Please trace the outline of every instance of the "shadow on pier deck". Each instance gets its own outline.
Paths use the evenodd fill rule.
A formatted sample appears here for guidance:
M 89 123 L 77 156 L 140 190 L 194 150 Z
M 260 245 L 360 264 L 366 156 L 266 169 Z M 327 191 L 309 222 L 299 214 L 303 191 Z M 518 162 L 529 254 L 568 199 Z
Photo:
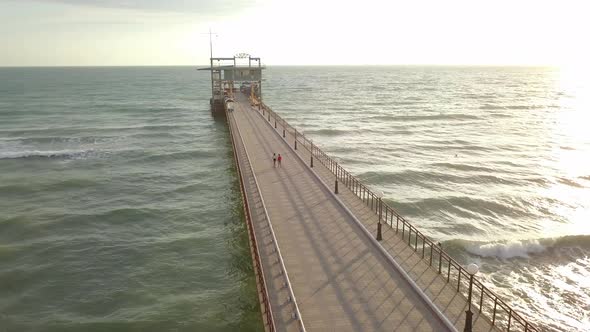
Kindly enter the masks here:
M 255 263 L 259 265 L 258 278 L 263 311 L 267 317 L 265 329 L 284 331 L 444 331 L 463 330 L 467 305 L 466 293 L 469 278 L 465 271 L 439 248 L 388 207 L 382 207 L 374 194 L 303 137 L 270 110 L 253 109 L 245 97 L 237 95 L 235 111 L 228 113 L 228 121 L 250 216 L 251 241 L 254 237 Z M 510 309 L 500 311 L 509 307 L 476 280 L 473 295 L 473 331 L 513 330 L 534 331 L 533 327 Z M 377 242 L 374 238 L 379 219 L 383 222 L 382 240 Z M 283 155 L 282 167 L 273 167 L 272 153 Z M 341 183 L 337 195 L 333 193 L 336 175 Z M 488 307 L 492 299 L 493 311 Z M 300 146 L 295 150 L 296 140 Z

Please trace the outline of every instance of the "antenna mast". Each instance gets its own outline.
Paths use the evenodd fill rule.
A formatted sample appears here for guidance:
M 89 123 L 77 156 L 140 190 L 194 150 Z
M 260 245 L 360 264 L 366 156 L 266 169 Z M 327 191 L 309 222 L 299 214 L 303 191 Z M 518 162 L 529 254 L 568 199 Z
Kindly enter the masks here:
M 210 27 L 209 31 L 210 39 L 210 58 L 214 57 L 212 55 L 212 32 Z

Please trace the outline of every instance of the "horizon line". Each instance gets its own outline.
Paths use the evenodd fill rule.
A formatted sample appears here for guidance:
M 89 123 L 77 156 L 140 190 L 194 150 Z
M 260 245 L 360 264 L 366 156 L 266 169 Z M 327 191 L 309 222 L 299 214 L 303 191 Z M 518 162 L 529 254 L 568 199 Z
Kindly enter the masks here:
M 442 64 L 420 63 L 413 63 L 403 64 L 398 64 L 274 64 L 276 65 L 263 64 L 267 67 L 526 67 L 537 68 L 541 67 L 548 68 L 557 68 L 562 67 L 561 65 L 551 64 Z M 111 68 L 154 67 L 195 67 L 210 66 L 210 64 L 177 64 L 173 65 L 0 65 L 0 68 Z

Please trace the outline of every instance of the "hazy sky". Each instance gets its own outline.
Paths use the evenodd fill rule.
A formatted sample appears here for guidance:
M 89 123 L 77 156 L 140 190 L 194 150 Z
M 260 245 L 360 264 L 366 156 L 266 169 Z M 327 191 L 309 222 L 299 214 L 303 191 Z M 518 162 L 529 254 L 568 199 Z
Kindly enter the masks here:
M 491 64 L 542 65 L 583 64 L 590 59 L 588 45 L 590 26 L 586 1 L 478 0 L 399 1 L 393 0 L 334 1 L 329 0 L 5 0 L 0 0 L 0 66 L 59 65 L 191 65 L 208 63 L 209 54 L 208 29 L 218 33 L 214 40 L 214 56 L 231 56 L 241 51 L 262 57 L 265 64 Z

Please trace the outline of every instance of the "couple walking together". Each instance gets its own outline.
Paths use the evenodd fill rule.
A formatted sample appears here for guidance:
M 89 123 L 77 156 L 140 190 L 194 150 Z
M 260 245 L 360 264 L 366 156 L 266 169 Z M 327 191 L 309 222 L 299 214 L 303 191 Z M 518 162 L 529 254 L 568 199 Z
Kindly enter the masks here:
M 277 160 L 278 162 L 278 167 L 282 167 L 281 166 L 282 157 L 281 154 L 278 154 L 278 158 L 276 154 L 277 153 L 273 153 L 272 160 L 273 158 L 273 167 L 277 167 Z

